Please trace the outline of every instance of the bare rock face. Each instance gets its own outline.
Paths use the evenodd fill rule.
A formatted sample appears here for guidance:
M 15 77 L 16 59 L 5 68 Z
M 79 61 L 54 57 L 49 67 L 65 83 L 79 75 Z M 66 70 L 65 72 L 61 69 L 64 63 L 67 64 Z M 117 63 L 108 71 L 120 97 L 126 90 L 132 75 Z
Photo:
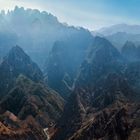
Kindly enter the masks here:
M 138 103 L 135 98 L 138 94 L 130 82 L 133 75 L 128 76 L 128 71 L 130 64 L 126 63 L 120 53 L 106 40 L 102 38 L 97 37 L 94 42 L 94 46 L 91 49 L 87 58 L 83 63 L 80 70 L 80 74 L 78 76 L 74 86 L 75 87 L 65 107 L 64 112 L 60 121 L 56 127 L 57 131 L 52 139 L 57 140 L 61 139 L 62 140 L 97 140 L 128 140 L 129 138 L 134 136 L 133 131 L 138 133 L 139 126 L 135 124 L 139 124 L 139 107 Z M 135 74 L 138 75 L 137 71 Z
M 15 120 L 11 118 L 11 115 L 15 117 L 17 117 L 12 114 L 13 113 L 8 112 L 8 113 L 2 115 L 0 119 L 0 139 L 3 140 L 20 140 L 18 139 L 25 140 L 29 139 L 32 140 L 46 140 L 47 137 L 46 136 L 43 132 L 42 128 L 38 125 L 32 117 L 27 118 L 26 121 L 22 121 L 18 119 Z
M 124 58 L 128 61 L 134 61 L 138 59 L 137 54 L 137 49 L 134 43 L 132 42 L 127 41 L 124 45 L 122 49 L 122 54 Z
M 80 66 L 86 55 L 87 50 L 93 39 L 91 38 L 87 38 L 86 36 L 81 40 L 74 38 L 72 41 L 70 38 L 64 41 L 56 41 L 53 46 L 52 50 L 49 55 L 45 70 L 45 72 L 47 76 L 47 81 L 49 86 L 54 89 L 61 94 L 61 96 L 65 98 L 66 99 L 68 98 L 70 94 L 69 87 L 71 87 L 73 83 L 78 72 Z
M 116 140 L 123 140 L 127 139 L 129 131 L 131 131 L 131 129 L 126 128 L 131 126 L 131 123 L 127 123 L 126 119 L 129 119 L 129 115 L 126 114 L 128 113 L 127 106 L 125 109 L 125 105 L 130 101 L 133 94 L 135 95 L 135 94 L 132 89 L 128 86 L 127 82 L 123 80 L 119 77 L 118 76 L 113 74 L 113 76 L 110 74 L 106 80 L 105 78 L 105 82 L 99 86 L 96 87 L 94 91 L 93 91 L 89 89 L 82 89 L 76 90 L 74 91 L 76 92 L 71 95 L 70 101 L 65 108 L 64 113 L 66 114 L 63 114 L 60 123 L 60 127 L 58 130 L 58 135 L 56 135 L 56 139 L 60 138 L 65 140 L 68 139 L 75 140 L 86 139 L 86 138 L 90 140 L 95 139 L 101 139 L 103 136 L 103 140 L 105 139 L 110 140 L 115 140 L 116 136 L 117 137 L 119 138 Z M 123 128 L 127 130 L 123 132 Z M 110 80 L 111 77 L 111 82 Z
M 70 92 L 69 91 L 66 86 L 64 82 L 66 82 L 70 85 L 72 85 L 73 79 L 75 75 L 74 75 L 76 72 L 76 68 L 78 64 L 72 64 L 71 61 L 71 52 L 68 52 L 69 50 L 65 43 L 63 42 L 56 42 L 53 47 L 48 59 L 47 65 L 46 67 L 47 83 L 50 87 L 54 89 L 61 94 L 62 97 L 66 98 L 68 97 Z
M 119 106 L 116 104 L 113 105 L 103 110 L 96 113 L 90 118 L 85 122 L 83 124 L 81 127 L 69 140 L 82 140 L 86 139 L 91 140 L 91 139 L 100 140 L 125 140 L 132 139 L 132 137 L 137 140 L 138 140 L 139 131 L 139 126 L 136 124 L 140 122 L 140 121 L 135 122 L 135 120 L 138 120 L 140 114 L 139 113 L 139 107 L 134 105 L 135 104 L 128 104 L 130 103 L 123 105 Z M 134 135 L 135 132 L 135 137 Z
M 26 76 L 36 82 L 39 82 L 43 80 L 43 75 L 40 69 L 39 68 L 30 58 L 20 47 L 17 46 L 12 48 L 6 57 L 5 57 L 0 65 L 0 80 L 1 78 L 0 85 L 0 90 L 1 96 L 4 96 L 8 90 L 12 87 L 15 80 L 20 74 L 22 74 Z

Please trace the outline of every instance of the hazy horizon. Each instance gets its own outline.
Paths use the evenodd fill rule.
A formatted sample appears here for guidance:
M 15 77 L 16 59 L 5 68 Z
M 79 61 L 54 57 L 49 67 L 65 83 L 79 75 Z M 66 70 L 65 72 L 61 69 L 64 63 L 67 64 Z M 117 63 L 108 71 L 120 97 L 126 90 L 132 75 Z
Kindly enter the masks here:
M 29 0 L 31 1 L 23 0 L 8 0 L 6 1 L 0 0 L 0 10 L 12 10 L 17 6 L 26 8 L 37 9 L 41 11 L 47 11 L 47 12 L 52 14 L 57 17 L 60 22 L 66 23 L 70 25 L 83 27 L 86 28 L 90 30 L 97 30 L 102 28 L 111 26 L 117 24 L 121 24 L 138 25 L 140 24 L 140 20 L 137 18 L 140 11 L 138 5 L 139 1 L 138 0 L 128 1 L 124 0 L 124 1 L 109 0 L 105 1 L 106 0 L 98 1 L 92 0 L 82 1 L 84 0 L 75 2 L 74 0 L 70 1 L 65 0 L 67 1 L 59 0 L 61 1 L 55 0 L 53 2 L 50 0 L 43 1 L 45 0 Z

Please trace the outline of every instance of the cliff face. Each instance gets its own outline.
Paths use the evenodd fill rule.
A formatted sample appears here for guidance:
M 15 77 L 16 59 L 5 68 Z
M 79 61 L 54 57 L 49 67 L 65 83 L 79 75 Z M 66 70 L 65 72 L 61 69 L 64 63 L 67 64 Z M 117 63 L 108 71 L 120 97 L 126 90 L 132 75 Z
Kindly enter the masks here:
M 54 89 L 61 94 L 61 96 L 65 98 L 66 100 L 69 96 L 70 92 L 69 90 L 73 83 L 78 72 L 79 72 L 79 68 L 86 55 L 87 51 L 88 48 L 92 41 L 92 38 L 87 40 L 86 41 L 83 37 L 83 40 L 78 40 L 77 38 L 77 41 L 71 40 L 59 41 L 55 42 L 51 52 L 50 53 L 46 66 L 45 72 L 47 76 L 47 81 L 49 86 Z
M 43 80 L 43 75 L 40 69 L 39 68 L 30 58 L 20 47 L 17 46 L 12 48 L 6 57 L 5 56 L 0 66 L 0 80 L 1 78 L 0 85 L 0 90 L 1 96 L 4 96 L 8 91 L 13 85 L 17 77 L 21 74 L 22 74 L 28 77 L 34 81 L 39 82 Z
M 0 139 L 5 140 L 19 140 L 17 139 L 26 140 L 28 139 L 33 140 L 46 140 L 46 136 L 43 131 L 40 125 L 37 124 L 33 117 L 29 117 L 24 121 L 18 119 L 18 117 L 17 117 L 12 113 L 8 111 L 4 112 L 6 113 L 0 115 Z
M 122 48 L 122 54 L 124 57 L 125 58 L 127 59 L 125 60 L 132 61 L 133 61 L 137 59 L 137 49 L 135 45 L 136 44 L 134 44 L 131 42 L 127 41 Z
M 138 117 L 139 119 L 139 106 L 137 100 L 140 100 L 140 98 L 134 98 L 140 94 L 134 89 L 130 79 L 131 75 L 126 74 L 131 64 L 126 62 L 121 55 L 107 40 L 100 38 L 95 38 L 94 44 L 89 53 L 88 57 L 83 63 L 80 69 L 80 73 L 78 76 L 74 86 L 75 87 L 65 107 L 63 115 L 58 124 L 58 130 L 54 138 L 56 140 L 86 140 L 84 139 L 91 140 L 93 139 L 98 140 L 127 140 L 130 136 L 133 131 L 138 128 L 135 121 L 139 122 Z M 131 76 L 136 80 L 136 77 Z M 135 118 L 133 115 L 135 111 Z M 138 73 L 134 73 L 138 76 Z
M 140 118 L 139 109 L 140 109 L 139 106 L 136 106 L 131 104 L 127 104 L 119 106 L 118 106 L 115 104 L 105 109 L 94 114 L 94 117 L 89 118 L 71 138 L 68 139 L 71 140 L 82 140 L 86 139 L 90 140 L 94 139 L 99 140 L 124 140 L 133 139 L 131 138 L 138 140 L 139 138 L 139 126 L 140 121 L 138 121 L 139 116 Z M 135 136 L 134 134 L 135 132 Z

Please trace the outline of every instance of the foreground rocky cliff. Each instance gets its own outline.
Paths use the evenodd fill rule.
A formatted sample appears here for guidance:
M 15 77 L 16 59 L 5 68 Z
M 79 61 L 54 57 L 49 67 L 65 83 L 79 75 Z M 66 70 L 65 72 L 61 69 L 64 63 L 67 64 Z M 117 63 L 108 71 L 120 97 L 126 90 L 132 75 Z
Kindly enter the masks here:
M 17 47 L 13 47 L 6 57 L 5 57 L 0 65 L 0 76 L 1 80 L 0 85 L 0 97 L 1 95 L 0 104 L 0 139 L 5 140 L 19 140 L 17 139 L 26 140 L 46 140 L 48 136 L 44 133 L 43 129 L 49 127 L 51 123 L 51 125 L 55 125 L 55 123 L 60 117 L 63 111 L 64 101 L 62 97 L 57 93 L 46 85 L 43 80 L 43 75 L 40 69 L 20 47 L 16 46 Z

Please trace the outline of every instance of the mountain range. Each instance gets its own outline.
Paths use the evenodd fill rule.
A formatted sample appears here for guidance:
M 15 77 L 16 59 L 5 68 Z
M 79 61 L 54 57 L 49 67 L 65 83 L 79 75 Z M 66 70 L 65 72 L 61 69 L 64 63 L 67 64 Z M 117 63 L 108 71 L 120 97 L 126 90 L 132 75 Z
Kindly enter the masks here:
M 139 46 L 140 44 L 140 26 L 138 25 L 121 24 L 116 24 L 118 25 L 114 25 L 109 27 L 105 27 L 98 30 L 93 31 L 92 33 L 94 36 L 99 35 L 99 36 L 107 38 L 114 46 L 120 50 L 121 50 L 121 49 L 125 43 L 127 41 L 131 41 L 135 43 L 135 44 Z
M 6 13 L 3 10 L 0 15 L 1 19 L 0 24 L 0 139 L 3 140 L 86 140 L 139 140 L 140 136 L 140 76 L 140 52 L 139 41 L 140 27 L 136 25 L 133 26 L 122 24 L 102 29 L 93 33 L 85 29 L 67 25 L 59 22 L 56 17 L 46 12 L 41 12 L 38 10 L 27 9 L 15 7 L 15 9 Z
M 4 56 L 9 50 L 12 46 L 18 45 L 22 47 L 25 51 L 34 61 L 38 63 L 38 64 L 43 70 L 43 67 L 47 59 L 49 52 L 56 41 L 66 41 L 74 47 L 86 45 L 85 48 L 89 45 L 85 43 L 88 42 L 92 37 L 91 33 L 87 30 L 81 27 L 82 28 L 79 27 L 69 26 L 65 24 L 59 22 L 57 18 L 51 14 L 44 11 L 42 12 L 38 11 L 40 10 L 25 9 L 22 7 L 17 7 L 17 5 L 13 11 L 8 11 L 6 14 L 3 10 L 0 15 L 1 20 L 0 21 L 0 52 L 3 52 L 0 56 Z M 20 20 L 20 25 L 19 23 Z

